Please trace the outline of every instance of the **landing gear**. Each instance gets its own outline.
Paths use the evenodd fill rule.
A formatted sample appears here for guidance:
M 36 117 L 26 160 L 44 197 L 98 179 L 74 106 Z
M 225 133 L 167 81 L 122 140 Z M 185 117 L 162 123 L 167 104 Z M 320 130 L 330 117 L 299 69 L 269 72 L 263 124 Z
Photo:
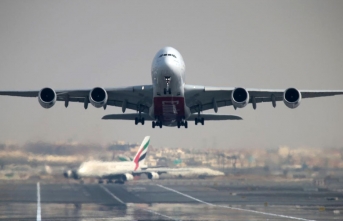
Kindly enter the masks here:
M 164 94 L 171 94 L 171 89 L 169 88 L 164 88 Z
M 180 128 L 181 126 L 185 126 L 183 127 L 188 128 L 188 122 L 184 120 L 179 121 L 177 123 L 177 127 Z
M 166 88 L 164 88 L 164 94 L 171 94 L 170 84 L 171 78 L 170 76 L 166 76 L 165 79 L 166 84 Z
M 162 122 L 160 121 L 155 121 L 157 122 L 153 121 L 152 124 L 152 128 L 155 128 L 155 126 L 160 126 L 158 127 L 162 128 Z
M 135 120 L 135 125 L 138 125 L 136 124 L 141 123 L 143 126 L 145 122 L 145 119 L 144 118 L 140 118 L 136 117 Z
M 204 124 L 204 118 L 195 118 L 195 125 L 198 125 L 196 124 L 201 123 L 203 126 Z

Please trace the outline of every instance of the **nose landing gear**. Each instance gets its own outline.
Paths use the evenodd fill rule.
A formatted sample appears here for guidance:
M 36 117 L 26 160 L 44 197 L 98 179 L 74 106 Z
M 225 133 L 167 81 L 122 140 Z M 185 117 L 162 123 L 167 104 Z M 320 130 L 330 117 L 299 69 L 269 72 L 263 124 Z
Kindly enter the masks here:
M 170 76 L 166 76 L 165 79 L 166 84 L 166 88 L 164 88 L 164 94 L 171 94 L 170 84 L 171 78 Z

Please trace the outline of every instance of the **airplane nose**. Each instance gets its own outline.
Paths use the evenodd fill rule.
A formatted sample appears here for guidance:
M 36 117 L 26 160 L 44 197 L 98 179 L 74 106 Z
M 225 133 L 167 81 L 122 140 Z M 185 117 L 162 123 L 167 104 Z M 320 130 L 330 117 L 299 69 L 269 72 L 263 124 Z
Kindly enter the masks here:
M 176 70 L 177 68 L 176 63 L 172 58 L 166 57 L 166 59 L 165 57 L 161 63 L 161 68 L 166 75 L 169 75 L 176 72 L 178 70 Z

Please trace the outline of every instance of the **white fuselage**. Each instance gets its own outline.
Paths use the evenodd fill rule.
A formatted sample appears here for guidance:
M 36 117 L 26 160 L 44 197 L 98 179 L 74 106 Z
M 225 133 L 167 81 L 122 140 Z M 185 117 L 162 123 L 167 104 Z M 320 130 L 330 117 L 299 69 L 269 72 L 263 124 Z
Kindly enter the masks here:
M 140 166 L 135 170 L 136 165 L 135 163 L 131 161 L 125 162 L 111 162 L 93 161 L 89 161 L 81 164 L 79 168 L 77 170 L 77 176 L 81 178 L 92 177 L 105 177 L 111 175 L 118 175 L 127 173 L 131 173 L 134 171 L 141 171 L 141 167 Z
M 153 60 L 151 72 L 153 89 L 153 104 L 149 111 L 149 115 L 153 118 L 163 123 L 163 125 L 170 126 L 176 126 L 177 122 L 188 118 L 191 113 L 185 102 L 184 94 L 185 76 L 185 63 L 180 53 L 175 49 L 171 47 L 165 47 L 158 51 Z

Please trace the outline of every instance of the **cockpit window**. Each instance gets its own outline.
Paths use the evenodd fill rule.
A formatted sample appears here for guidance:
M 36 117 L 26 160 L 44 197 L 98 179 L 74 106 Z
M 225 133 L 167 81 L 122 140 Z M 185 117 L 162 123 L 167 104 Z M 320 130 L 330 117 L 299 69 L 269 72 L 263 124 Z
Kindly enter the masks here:
M 173 54 L 161 54 L 159 57 L 159 58 L 163 56 L 173 56 L 171 57 L 178 58 Z

